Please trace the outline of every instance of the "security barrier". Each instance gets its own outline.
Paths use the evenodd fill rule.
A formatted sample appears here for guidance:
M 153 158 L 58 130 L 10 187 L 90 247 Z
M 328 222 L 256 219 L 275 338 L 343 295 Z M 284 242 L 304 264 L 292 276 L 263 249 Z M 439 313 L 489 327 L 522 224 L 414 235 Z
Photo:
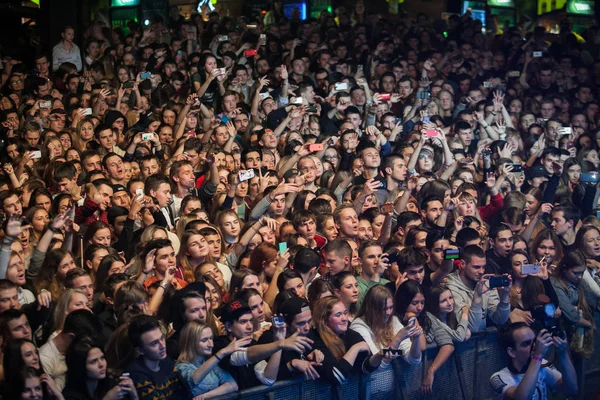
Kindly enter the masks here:
M 489 383 L 490 376 L 507 365 L 507 356 L 499 343 L 496 329 L 489 329 L 484 333 L 473 335 L 470 340 L 464 343 L 455 344 L 455 350 L 450 359 L 436 372 L 432 393 L 424 396 L 421 391 L 422 379 L 439 350 L 435 347 L 429 348 L 423 353 L 422 364 L 415 366 L 410 365 L 400 358 L 392 364 L 392 368 L 377 371 L 367 376 L 352 375 L 345 384 L 336 387 L 319 381 L 306 381 L 302 378 L 286 381 L 277 382 L 272 386 L 260 386 L 217 398 L 221 400 L 237 399 L 252 400 L 297 400 L 301 399 L 336 400 L 352 400 L 356 399 L 373 400 L 390 400 L 394 399 L 409 400 L 425 399 L 438 400 L 481 400 L 494 398 Z M 593 399 L 595 394 L 600 392 L 600 356 L 584 360 L 574 360 L 579 380 L 579 399 Z M 600 334 L 596 331 L 594 355 L 600 355 Z M 600 326 L 600 314 L 595 314 L 596 326 Z

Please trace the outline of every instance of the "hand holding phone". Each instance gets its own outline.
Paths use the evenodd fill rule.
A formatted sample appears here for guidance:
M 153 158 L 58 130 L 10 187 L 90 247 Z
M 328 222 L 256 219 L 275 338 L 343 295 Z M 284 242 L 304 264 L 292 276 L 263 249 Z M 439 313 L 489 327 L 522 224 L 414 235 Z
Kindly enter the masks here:
M 504 275 L 500 275 L 498 276 L 491 276 L 488 281 L 490 285 L 488 285 L 490 289 L 494 288 L 498 288 L 507 287 L 510 285 L 510 281 L 508 277 Z

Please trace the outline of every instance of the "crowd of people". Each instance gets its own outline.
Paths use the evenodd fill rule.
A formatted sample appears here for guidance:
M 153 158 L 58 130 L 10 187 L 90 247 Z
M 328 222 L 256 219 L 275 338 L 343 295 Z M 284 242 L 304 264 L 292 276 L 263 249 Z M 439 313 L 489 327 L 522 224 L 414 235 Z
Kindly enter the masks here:
M 510 364 L 489 379 L 497 398 L 545 398 L 550 389 L 572 397 L 578 390 L 573 360 L 593 355 L 594 313 L 600 303 L 600 220 L 597 216 L 600 136 L 600 30 L 595 24 L 578 36 L 565 19 L 553 36 L 542 27 L 502 26 L 492 15 L 485 30 L 470 14 L 450 16 L 442 30 L 424 14 L 389 18 L 368 14 L 362 1 L 352 10 L 323 11 L 317 19 L 300 20 L 297 9 L 287 18 L 277 0 L 266 17 L 232 18 L 214 13 L 165 21 L 157 16 L 146 28 L 133 23 L 115 29 L 94 21 L 75 44 L 75 29 L 66 26 L 52 52 L 36 54 L 34 66 L 5 55 L 1 77 L 0 272 L 0 386 L 3 399 L 129 399 L 208 398 L 300 376 L 339 385 L 352 373 L 367 374 L 397 362 L 418 365 L 427 346 L 440 348 L 421 381 L 424 395 L 432 392 L 438 371 L 454 352 L 454 344 L 496 325 Z

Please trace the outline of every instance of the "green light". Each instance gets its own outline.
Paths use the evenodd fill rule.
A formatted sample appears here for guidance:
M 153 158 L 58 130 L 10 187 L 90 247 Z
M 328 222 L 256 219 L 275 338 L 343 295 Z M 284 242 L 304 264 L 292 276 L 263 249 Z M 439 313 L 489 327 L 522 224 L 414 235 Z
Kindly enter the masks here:
M 332 13 L 332 8 L 333 7 L 329 6 L 328 5 L 327 10 L 329 13 Z
M 445 31 L 444 30 L 443 35 L 446 39 L 448 37 L 448 33 L 449 32 Z

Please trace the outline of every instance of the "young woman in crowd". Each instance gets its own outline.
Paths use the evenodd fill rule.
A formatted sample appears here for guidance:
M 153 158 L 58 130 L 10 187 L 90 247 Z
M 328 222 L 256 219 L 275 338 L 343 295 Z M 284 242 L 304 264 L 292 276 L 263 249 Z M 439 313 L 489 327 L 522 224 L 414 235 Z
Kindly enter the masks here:
M 600 223 L 593 210 L 599 205 L 593 178 L 599 171 L 598 146 L 600 142 L 599 69 L 585 54 L 597 54 L 594 25 L 576 28 L 586 44 L 577 46 L 567 23 L 558 35 L 545 35 L 545 28 L 537 26 L 528 41 L 509 23 L 500 30 L 494 17 L 488 23 L 497 41 L 486 40 L 479 21 L 469 14 L 450 17 L 446 35 L 437 35 L 426 15 L 372 18 L 370 9 L 358 1 L 353 14 L 340 8 L 306 24 L 286 17 L 279 1 L 267 15 L 223 16 L 216 13 L 152 20 L 146 31 L 130 24 L 127 34 L 94 20 L 84 33 L 67 26 L 51 56 L 4 58 L 0 102 L 0 136 L 6 140 L 0 159 L 0 326 L 10 382 L 6 399 L 60 397 L 46 376 L 20 368 L 37 365 L 31 343 L 17 341 L 22 336 L 42 347 L 52 334 L 62 337 L 68 314 L 80 308 L 92 308 L 109 343 L 105 356 L 96 344 L 85 344 L 74 337 L 71 350 L 60 348 L 70 368 L 65 398 L 157 398 L 214 397 L 257 383 L 254 366 L 264 361 L 269 369 L 257 374 L 271 377 L 280 355 L 278 342 L 263 344 L 271 336 L 285 340 L 294 335 L 314 338 L 314 370 L 329 383 L 343 383 L 352 371 L 370 372 L 392 363 L 398 348 L 407 362 L 417 364 L 427 345 L 439 347 L 423 372 L 422 392 L 431 393 L 457 342 L 468 340 L 470 332 L 518 321 L 534 327 L 541 304 L 554 304 L 558 320 L 567 322 L 570 347 L 580 354 L 590 355 L 594 313 L 600 293 Z M 423 259 L 395 263 L 368 276 L 369 266 L 378 264 L 379 252 L 362 261 L 357 249 L 372 238 L 391 259 L 405 248 L 423 250 Z M 492 263 L 511 276 L 509 287 L 489 289 L 483 267 Z M 182 351 L 179 368 L 163 352 L 163 336 Z M 190 322 L 169 330 L 173 308 Z M 442 255 L 453 243 L 463 251 L 452 263 Z M 120 373 L 129 372 L 131 379 L 117 378 L 102 360 L 104 355 Z M 296 295 L 309 301 L 291 311 L 284 306 Z M 564 361 L 561 338 L 552 337 L 558 361 Z M 369 279 L 363 301 L 358 309 L 359 285 Z M 281 364 L 292 377 L 301 363 Z M 200 281 L 207 287 L 204 293 L 189 293 Z M 501 223 L 510 227 L 490 238 Z M 540 272 L 527 272 L 528 265 L 540 265 Z M 565 383 L 570 370 L 561 369 Z
M 360 334 L 369 345 L 371 354 L 384 353 L 381 367 L 388 367 L 391 360 L 385 354 L 385 349 L 401 350 L 404 360 L 410 364 L 416 365 L 420 363 L 422 350 L 420 336 L 422 332 L 418 327 L 403 326 L 394 314 L 394 303 L 393 296 L 385 286 L 378 285 L 369 289 L 364 298 L 356 317 L 350 324 L 350 328 Z
M 72 343 L 66 356 L 67 372 L 67 383 L 63 392 L 64 400 L 70 400 L 93 399 L 102 398 L 106 399 L 117 398 L 127 395 L 130 399 L 134 400 L 138 399 L 137 391 L 133 382 L 129 376 L 123 375 L 119 377 L 114 375 L 112 371 L 107 367 L 107 363 L 103 350 L 90 339 L 85 336 Z
M 343 302 L 335 297 L 325 297 L 317 301 L 313 311 L 313 323 L 315 327 L 316 335 L 314 340 L 313 349 L 321 351 L 324 356 L 321 367 L 317 369 L 319 375 L 329 383 L 338 384 L 344 383 L 351 371 L 361 371 L 369 373 L 379 368 L 383 358 L 383 354 L 379 353 L 372 355 L 368 344 L 359 333 L 349 328 L 349 319 L 348 312 Z
M 239 340 L 235 339 L 226 347 L 213 354 L 213 332 L 209 326 L 197 321 L 193 321 L 185 325 L 181 335 L 181 353 L 177 361 L 177 371 L 193 397 L 201 396 L 209 397 L 222 395 L 237 391 L 238 385 L 229 373 L 220 368 L 218 364 L 220 360 L 236 351 L 240 350 L 250 343 L 250 337 Z

